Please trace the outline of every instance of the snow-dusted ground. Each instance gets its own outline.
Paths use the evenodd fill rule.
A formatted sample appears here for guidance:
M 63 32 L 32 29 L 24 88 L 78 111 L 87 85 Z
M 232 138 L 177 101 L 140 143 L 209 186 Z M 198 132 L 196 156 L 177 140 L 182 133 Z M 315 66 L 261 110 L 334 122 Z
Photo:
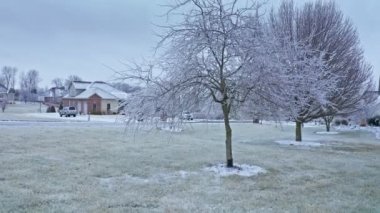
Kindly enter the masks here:
M 318 142 L 305 141 L 299 142 L 292 140 L 281 140 L 277 141 L 274 141 L 277 143 L 281 145 L 294 146 L 298 146 L 313 147 L 317 147 L 322 146 L 322 144 Z
M 335 128 L 341 132 L 348 132 L 365 131 L 370 132 L 374 134 L 377 139 L 380 139 L 380 127 L 373 127 L 369 126 L 365 127 L 355 126 L 340 126 Z
M 318 135 L 314 132 L 324 131 L 323 126 L 309 126 L 303 129 L 303 137 L 305 141 L 313 141 L 324 145 L 305 149 L 294 146 L 276 144 L 274 141 L 290 141 L 294 139 L 294 126 L 286 125 L 281 128 L 271 124 L 260 125 L 233 123 L 233 151 L 235 165 L 239 165 L 243 170 L 233 170 L 234 175 L 224 176 L 227 170 L 218 164 L 225 159 L 224 134 L 223 123 L 194 123 L 181 133 L 176 134 L 161 131 L 126 133 L 123 127 L 109 119 L 87 122 L 75 121 L 71 118 L 36 117 L 35 113 L 25 109 L 21 114 L 11 108 L 8 113 L 0 114 L 0 120 L 13 120 L 0 122 L 0 212 L 339 212 L 343 211 L 356 212 L 377 212 L 380 208 L 380 141 L 367 129 L 339 131 L 339 135 Z M 242 171 L 253 171 L 249 176 L 235 175 Z
M 205 170 L 203 171 L 208 171 L 213 173 L 217 176 L 221 176 L 222 177 L 234 175 L 246 177 L 249 177 L 257 175 L 260 173 L 266 173 L 265 169 L 261 168 L 261 167 L 244 164 L 241 165 L 237 164 L 232 168 L 228 168 L 224 163 L 220 163 L 203 169 Z
M 316 132 L 316 134 L 323 135 L 334 135 L 339 134 L 339 132 L 333 131 L 328 132 L 326 131 L 318 131 L 320 132 Z

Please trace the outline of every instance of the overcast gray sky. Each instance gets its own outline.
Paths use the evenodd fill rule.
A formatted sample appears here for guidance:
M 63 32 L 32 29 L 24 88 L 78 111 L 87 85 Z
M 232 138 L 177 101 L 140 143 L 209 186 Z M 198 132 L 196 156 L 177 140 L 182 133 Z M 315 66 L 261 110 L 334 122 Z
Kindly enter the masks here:
M 49 86 L 52 79 L 58 77 L 65 78 L 69 75 L 75 74 L 88 81 L 99 80 L 108 81 L 113 79 L 113 73 L 107 66 L 119 69 L 123 67 L 120 61 L 125 61 L 150 55 L 154 42 L 153 27 L 151 23 L 156 21 L 157 15 L 162 14 L 163 8 L 158 6 L 167 0 L 34 0 L 0 0 L 0 66 L 8 65 L 18 67 L 21 72 L 31 69 L 39 70 L 42 80 L 40 87 Z M 380 72 L 380 12 L 380 0 L 336 0 L 338 6 L 342 9 L 346 16 L 350 17 L 358 29 L 367 60 L 374 66 L 375 76 L 377 80 Z M 269 4 L 277 5 L 280 0 L 272 0 Z M 296 2 L 304 2 L 305 0 L 296 0 Z

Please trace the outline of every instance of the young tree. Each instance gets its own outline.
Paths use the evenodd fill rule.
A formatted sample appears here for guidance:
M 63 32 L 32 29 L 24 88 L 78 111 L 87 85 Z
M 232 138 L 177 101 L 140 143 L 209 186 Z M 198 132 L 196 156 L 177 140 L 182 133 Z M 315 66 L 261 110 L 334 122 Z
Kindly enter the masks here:
M 7 91 L 8 91 L 13 88 L 14 90 L 16 76 L 17 70 L 15 67 L 11 67 L 5 66 L 1 71 L 0 78 L 2 82 L 1 83 L 6 87 Z
M 0 100 L 0 105 L 3 113 L 4 113 L 7 105 L 7 101 L 5 100 Z
M 63 84 L 64 80 L 61 78 L 54 78 L 51 83 L 52 83 L 53 86 L 57 88 L 63 87 L 64 86 L 64 82 Z
M 23 72 L 21 72 L 20 75 L 20 94 L 21 100 L 25 102 L 26 103 L 29 99 L 29 86 L 27 78 L 25 73 Z
M 211 100 L 218 104 L 223 114 L 225 130 L 226 160 L 227 167 L 233 167 L 232 144 L 232 129 L 230 123 L 230 113 L 246 100 L 255 87 L 255 82 L 258 82 L 259 71 L 256 65 L 259 46 L 258 35 L 259 37 L 258 12 L 261 4 L 255 1 L 244 2 L 245 7 L 240 7 L 242 1 L 202 0 L 183 0 L 170 7 L 168 14 L 169 18 L 179 13 L 180 21 L 175 24 L 163 27 L 166 31 L 158 45 L 164 49 L 159 69 L 155 72 L 151 69 L 141 69 L 135 66 L 132 72 L 123 73 L 123 79 L 138 79 L 147 82 L 146 86 L 153 100 L 172 100 L 163 102 L 164 107 L 169 104 L 180 105 L 186 100 L 191 100 L 195 103 L 204 100 Z
M 22 72 L 20 76 L 20 85 L 21 95 L 23 99 L 24 102 L 31 101 L 35 101 L 36 98 L 35 97 L 37 93 L 38 85 L 38 84 L 40 80 L 39 76 L 39 72 L 36 70 L 31 70 L 26 73 Z
M 70 77 L 69 75 L 65 81 L 64 85 L 66 90 L 68 90 L 68 88 L 73 81 L 82 81 L 82 78 L 78 77 L 80 76 L 74 75 L 70 75 Z

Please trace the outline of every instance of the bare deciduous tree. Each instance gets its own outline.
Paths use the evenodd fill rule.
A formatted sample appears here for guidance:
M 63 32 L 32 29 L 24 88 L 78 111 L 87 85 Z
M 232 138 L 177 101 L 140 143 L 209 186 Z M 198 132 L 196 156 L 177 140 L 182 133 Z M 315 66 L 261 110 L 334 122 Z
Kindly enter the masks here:
M 230 113 L 246 100 L 255 87 L 255 82 L 259 82 L 256 61 L 257 52 L 260 45 L 257 37 L 259 36 L 258 13 L 261 4 L 255 1 L 244 2 L 245 7 L 240 7 L 242 2 L 238 1 L 204 0 L 182 0 L 171 6 L 167 16 L 171 17 L 180 14 L 179 23 L 163 27 L 167 31 L 161 38 L 159 45 L 164 51 L 159 63 L 160 67 L 154 72 L 150 69 L 141 69 L 135 66 L 132 72 L 123 73 L 123 79 L 138 79 L 143 82 L 147 82 L 146 86 L 151 100 L 162 100 L 160 108 L 166 109 L 170 105 L 187 107 L 205 100 L 211 100 L 218 104 L 223 114 L 226 137 L 225 143 L 227 167 L 233 167 L 232 146 L 232 129 L 230 123 Z M 192 99 L 192 103 L 185 102 Z
M 4 66 L 1 72 L 0 78 L 2 82 L 1 82 L 6 88 L 8 92 L 12 87 L 14 90 L 16 76 L 17 72 L 17 69 L 14 67 L 12 67 Z
M 75 75 L 71 75 L 67 77 L 65 81 L 64 85 L 66 89 L 67 91 L 68 89 L 68 88 L 73 81 L 82 81 L 82 78 L 78 77 L 80 76 Z
M 39 72 L 36 70 L 31 70 L 26 73 L 22 72 L 20 76 L 20 91 L 24 102 L 31 101 L 36 101 L 36 97 L 38 86 L 38 84 L 40 80 L 39 76 Z
M 61 78 L 54 78 L 51 83 L 52 83 L 53 86 L 57 88 L 63 87 L 64 85 L 64 80 Z

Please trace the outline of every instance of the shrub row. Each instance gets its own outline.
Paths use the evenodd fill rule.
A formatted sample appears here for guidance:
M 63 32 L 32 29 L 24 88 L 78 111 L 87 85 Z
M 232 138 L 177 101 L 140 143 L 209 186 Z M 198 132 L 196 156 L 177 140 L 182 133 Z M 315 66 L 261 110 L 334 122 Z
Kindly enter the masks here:
M 374 116 L 374 117 L 367 119 L 367 121 L 368 125 L 373 126 L 380 126 L 380 116 Z
M 49 106 L 47 109 L 47 113 L 55 113 L 56 111 L 55 107 L 53 106 Z
M 343 119 L 335 119 L 334 123 L 335 123 L 336 126 L 344 125 L 347 126 L 349 122 L 347 121 L 349 120 Z

